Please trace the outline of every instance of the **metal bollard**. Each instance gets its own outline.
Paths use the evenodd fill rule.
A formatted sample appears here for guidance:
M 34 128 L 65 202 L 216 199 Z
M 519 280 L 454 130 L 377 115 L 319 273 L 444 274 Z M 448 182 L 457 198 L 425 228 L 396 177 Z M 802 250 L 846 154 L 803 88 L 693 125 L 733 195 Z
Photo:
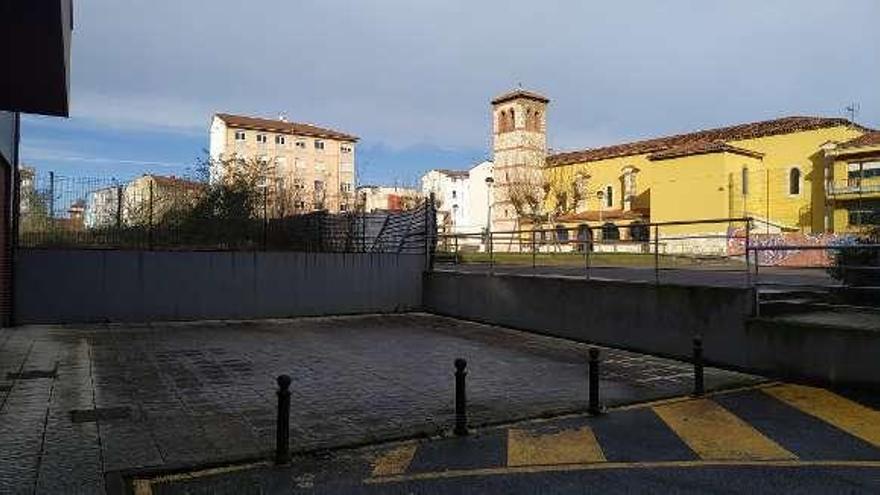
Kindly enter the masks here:
M 694 377 L 694 390 L 693 394 L 696 396 L 702 396 L 704 393 L 704 380 L 703 357 L 703 346 L 701 337 L 698 336 L 693 338 L 693 355 Z
M 276 441 L 275 464 L 277 465 L 288 464 L 290 457 L 289 439 L 290 423 L 290 399 L 291 393 L 289 389 L 291 382 L 291 378 L 287 375 L 281 375 L 277 377 L 277 381 L 279 388 L 277 392 L 278 400 L 278 407 L 276 433 Z
M 454 434 L 458 436 L 465 436 L 468 434 L 467 423 L 466 398 L 466 377 L 467 373 L 465 370 L 467 363 L 465 359 L 457 358 L 454 363 L 456 369 L 455 374 L 455 421 Z
M 595 347 L 589 347 L 588 377 L 589 387 L 588 393 L 589 397 L 588 413 L 596 415 L 602 413 L 599 405 L 599 349 Z

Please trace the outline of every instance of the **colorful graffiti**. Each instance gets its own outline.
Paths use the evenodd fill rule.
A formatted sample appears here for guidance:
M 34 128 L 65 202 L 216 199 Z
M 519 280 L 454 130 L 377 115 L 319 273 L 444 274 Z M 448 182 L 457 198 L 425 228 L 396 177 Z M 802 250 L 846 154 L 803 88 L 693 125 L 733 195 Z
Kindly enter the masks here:
M 821 247 L 853 244 L 855 239 L 850 235 L 830 233 L 813 234 L 797 233 L 782 233 L 768 234 L 752 233 L 749 240 L 751 245 L 765 247 L 790 246 Z M 758 260 L 761 266 L 808 267 L 827 267 L 833 265 L 833 252 L 829 250 L 815 249 L 778 249 L 758 250 Z M 745 229 L 741 227 L 728 229 L 728 256 L 742 256 L 745 249 Z

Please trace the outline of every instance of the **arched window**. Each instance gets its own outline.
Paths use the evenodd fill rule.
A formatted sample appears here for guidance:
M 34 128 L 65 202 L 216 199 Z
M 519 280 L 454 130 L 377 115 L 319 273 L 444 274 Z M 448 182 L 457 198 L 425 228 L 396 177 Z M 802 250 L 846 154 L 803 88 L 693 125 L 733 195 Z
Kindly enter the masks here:
M 647 225 L 640 221 L 634 221 L 629 225 L 630 232 L 630 236 L 631 240 L 636 241 L 642 242 L 649 241 L 649 229 Z
M 507 116 L 506 111 L 502 110 L 499 115 L 498 124 L 498 132 L 501 133 L 506 132 L 507 120 Z
M 556 240 L 562 242 L 568 242 L 568 231 L 563 224 L 559 224 L 555 226 Z
M 510 109 L 509 116 L 509 130 L 515 130 L 516 123 L 515 116 L 515 111 L 512 109 Z
M 619 228 L 615 224 L 611 222 L 605 222 L 602 227 L 602 240 L 620 240 L 620 235 Z
M 587 224 L 582 224 L 578 226 L 577 233 L 577 239 L 578 241 L 577 250 L 582 253 L 585 249 L 592 251 L 593 247 L 592 242 L 592 232 L 590 228 Z
M 540 131 L 541 127 L 540 112 L 535 111 L 533 115 L 533 123 L 534 125 L 533 130 L 536 131 Z
M 800 183 L 801 181 L 801 171 L 797 168 L 791 168 L 789 175 L 789 195 L 799 195 L 801 187 Z
M 605 205 L 608 209 L 609 208 L 613 207 L 614 203 L 613 198 L 613 186 L 609 185 L 607 187 L 606 185 L 605 198 Z

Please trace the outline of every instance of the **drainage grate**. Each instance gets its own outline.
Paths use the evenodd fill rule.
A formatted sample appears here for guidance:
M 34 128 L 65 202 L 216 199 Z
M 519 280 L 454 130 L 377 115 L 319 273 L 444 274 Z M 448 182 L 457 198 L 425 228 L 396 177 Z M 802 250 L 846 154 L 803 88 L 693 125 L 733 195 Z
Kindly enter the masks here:
M 127 406 L 102 408 L 79 410 L 70 410 L 71 419 L 73 423 L 78 423 L 95 422 L 99 420 L 129 419 L 132 410 Z
M 12 380 L 25 380 L 29 379 L 52 378 L 57 378 L 57 368 L 49 370 L 32 370 L 26 371 L 19 373 L 7 373 L 7 379 Z

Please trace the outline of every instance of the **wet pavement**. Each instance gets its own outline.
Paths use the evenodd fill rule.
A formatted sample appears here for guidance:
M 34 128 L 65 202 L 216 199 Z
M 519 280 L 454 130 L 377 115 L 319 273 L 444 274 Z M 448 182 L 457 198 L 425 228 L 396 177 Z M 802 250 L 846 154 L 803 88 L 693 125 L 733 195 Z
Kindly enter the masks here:
M 425 314 L 406 314 L 237 322 L 201 322 L 134 325 L 34 326 L 0 330 L 0 493 L 104 493 L 106 473 L 129 470 L 181 468 L 264 456 L 273 448 L 275 429 L 275 376 L 284 373 L 292 375 L 292 443 L 294 452 L 437 434 L 451 427 L 453 392 L 453 359 L 463 357 L 469 361 L 468 390 L 473 426 L 585 410 L 587 345 Z M 689 364 L 615 350 L 604 350 L 602 372 L 603 402 L 609 406 L 687 394 L 692 388 Z M 707 388 L 714 389 L 757 382 L 755 377 L 707 368 Z

